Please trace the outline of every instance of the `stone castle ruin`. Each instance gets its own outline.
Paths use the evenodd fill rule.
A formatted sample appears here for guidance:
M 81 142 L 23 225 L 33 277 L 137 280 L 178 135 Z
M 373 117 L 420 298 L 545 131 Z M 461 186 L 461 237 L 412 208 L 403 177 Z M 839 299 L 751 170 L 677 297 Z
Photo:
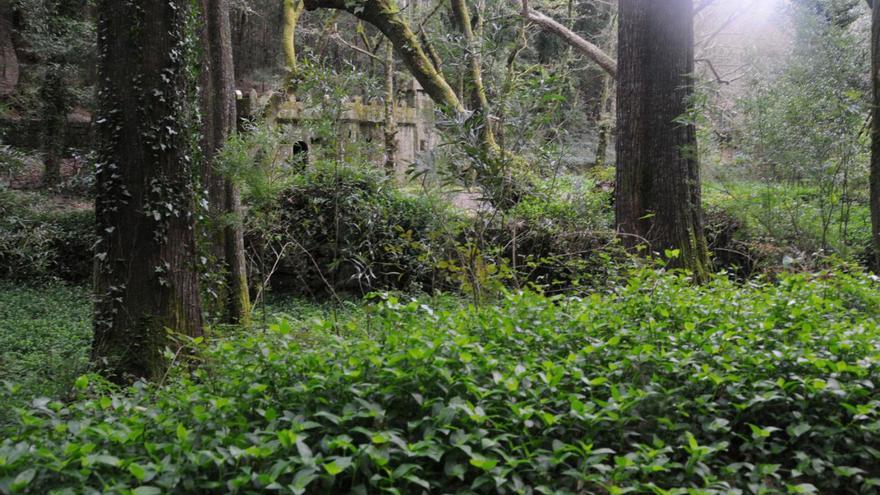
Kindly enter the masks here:
M 397 100 L 395 109 L 397 153 L 394 173 L 396 177 L 403 178 L 410 166 L 430 164 L 432 151 L 437 144 L 438 137 L 435 128 L 434 103 L 414 80 L 402 97 Z M 385 108 L 380 100 L 364 102 L 361 97 L 354 97 L 343 105 L 339 117 L 339 139 L 344 143 L 376 143 L 378 152 L 368 158 L 378 167 L 384 165 L 383 149 L 385 122 Z M 284 138 L 280 156 L 286 162 L 302 161 L 307 164 L 311 159 L 310 150 L 318 138 L 309 134 L 307 121 L 317 116 L 303 103 L 292 96 L 275 107 L 267 118 L 280 124 L 288 124 L 291 129 Z M 254 116 L 268 106 L 272 93 L 259 94 L 254 89 L 247 94 L 239 93 L 239 116 L 245 118 Z M 304 155 L 296 160 L 295 155 Z
M 395 177 L 404 178 L 407 170 L 412 165 L 431 166 L 432 151 L 437 145 L 438 135 L 435 129 L 434 103 L 414 80 L 396 103 L 395 112 L 397 131 L 397 159 L 395 165 Z M 375 143 L 377 152 L 367 158 L 379 168 L 384 165 L 383 145 L 384 141 L 384 107 L 381 101 L 364 101 L 359 97 L 355 97 L 344 104 L 339 117 L 339 139 L 348 143 Z M 270 118 L 280 124 L 288 124 L 292 130 L 285 137 L 279 155 L 283 162 L 292 162 L 293 155 L 302 155 L 303 163 L 308 163 L 310 159 L 309 151 L 317 138 L 308 134 L 308 125 L 300 125 L 316 117 L 303 102 L 290 98 L 281 103 Z M 37 119 L 0 118 L 0 143 L 24 149 L 39 150 L 43 122 Z M 94 135 L 89 115 L 72 115 L 67 120 L 65 148 L 71 151 L 77 150 L 86 151 L 94 148 Z M 259 94 L 253 89 L 247 93 L 239 92 L 238 110 L 240 118 L 256 117 L 267 105 L 272 93 Z

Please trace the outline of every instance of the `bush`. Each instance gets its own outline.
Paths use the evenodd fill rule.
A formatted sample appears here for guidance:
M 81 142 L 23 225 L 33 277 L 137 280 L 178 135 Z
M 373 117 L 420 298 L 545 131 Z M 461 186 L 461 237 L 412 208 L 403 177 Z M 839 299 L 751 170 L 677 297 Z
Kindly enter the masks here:
M 706 193 L 707 226 L 710 243 L 714 243 L 716 260 L 726 267 L 732 263 L 744 268 L 749 265 L 749 272 L 778 269 L 783 266 L 783 259 L 795 260 L 807 269 L 821 266 L 825 257 L 832 254 L 850 261 L 866 259 L 865 253 L 870 244 L 870 217 L 866 199 L 850 206 L 844 204 L 831 209 L 822 206 L 821 192 L 817 188 L 786 186 L 741 181 L 732 183 L 708 185 Z
M 580 299 L 513 294 L 494 307 L 442 310 L 420 301 L 402 302 L 390 297 L 374 308 L 362 326 L 348 326 L 343 338 L 335 324 L 275 325 L 266 333 L 250 332 L 217 341 L 202 352 L 203 366 L 191 373 L 182 365 L 176 380 L 165 386 L 140 386 L 109 394 L 84 377 L 76 381 L 82 397 L 70 404 L 36 399 L 0 442 L 0 491 L 27 493 L 266 493 L 675 493 L 873 493 L 880 482 L 880 399 L 875 385 L 880 379 L 876 346 L 879 336 L 880 286 L 869 277 L 843 272 L 783 276 L 777 284 L 735 284 L 721 277 L 695 288 L 687 278 L 645 270 L 609 294 Z
M 506 212 L 484 211 L 477 214 L 453 214 L 447 205 L 431 198 L 401 193 L 391 180 L 373 169 L 321 165 L 296 175 L 292 184 L 272 207 L 250 212 L 249 236 L 256 272 L 267 275 L 274 266 L 273 286 L 319 296 L 339 293 L 362 294 L 378 290 L 461 290 L 479 300 L 506 287 L 530 287 L 553 291 L 604 286 L 616 275 L 625 257 L 609 227 L 611 221 L 608 193 L 596 192 L 591 181 L 581 183 L 565 178 L 535 184 L 535 193 Z
M 505 268 L 508 286 L 516 288 L 528 287 L 547 292 L 581 290 L 590 291 L 609 286 L 629 260 L 611 228 L 612 220 L 609 194 L 596 188 L 594 181 L 569 178 L 560 178 L 539 183 L 534 194 L 524 199 L 504 214 L 478 216 L 464 236 L 466 240 L 477 239 L 481 248 L 494 263 Z
M 378 170 L 342 166 L 320 165 L 295 176 L 292 185 L 282 193 L 277 204 L 269 209 L 250 215 L 249 238 L 253 252 L 257 253 L 255 271 L 265 274 L 275 265 L 276 257 L 280 260 L 273 281 L 275 286 L 293 289 L 298 292 L 319 295 L 341 292 L 361 294 L 380 289 L 421 289 L 430 284 L 434 267 L 433 253 L 437 251 L 436 242 L 441 230 L 439 223 L 452 218 L 443 206 L 427 198 L 409 196 L 402 193 Z
M 91 276 L 93 244 L 96 238 L 94 214 L 92 210 L 50 211 L 45 209 L 44 198 L 37 194 L 28 194 L 0 188 L 0 278 L 17 280 L 53 278 L 76 282 L 87 280 Z

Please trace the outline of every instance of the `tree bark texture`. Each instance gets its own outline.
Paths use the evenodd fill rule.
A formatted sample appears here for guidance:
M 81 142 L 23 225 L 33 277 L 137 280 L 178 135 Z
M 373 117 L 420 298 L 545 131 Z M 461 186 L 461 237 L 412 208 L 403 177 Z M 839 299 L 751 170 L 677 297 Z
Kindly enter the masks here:
M 875 272 L 880 272 L 880 114 L 877 113 L 880 109 L 880 2 L 871 2 L 872 14 L 872 74 L 873 96 L 872 140 L 870 166 L 870 207 L 872 227 L 872 245 L 874 254 L 872 267 Z
M 690 269 L 699 280 L 708 273 L 708 250 L 703 229 L 695 127 L 687 118 L 689 101 L 693 93 L 694 44 L 691 0 L 620 0 L 618 38 L 618 120 L 616 207 L 616 223 L 624 243 L 629 246 L 644 244 L 653 252 L 663 253 L 667 250 L 679 250 L 679 256 L 671 261 L 673 265 Z
M 214 161 L 217 153 L 236 129 L 237 122 L 231 31 L 229 13 L 229 0 L 201 0 L 204 17 L 202 53 L 203 58 L 201 103 L 203 119 L 204 182 L 208 191 L 209 212 L 215 226 L 213 255 L 222 264 L 226 275 L 224 290 L 220 291 L 220 314 L 224 322 L 250 325 L 251 308 L 248 288 L 241 216 L 241 202 L 239 186 L 216 170 Z
M 98 5 L 99 75 L 99 111 L 96 121 L 99 142 L 98 151 L 96 212 L 99 241 L 96 247 L 95 302 L 95 330 L 92 353 L 98 367 L 121 383 L 134 378 L 158 379 L 163 376 L 168 364 L 162 353 L 169 344 L 168 330 L 190 336 L 202 336 L 202 310 L 198 287 L 193 207 L 196 97 L 195 86 L 196 58 L 189 0 L 99 0 Z
M 0 96 L 10 96 L 15 90 L 19 81 L 20 69 L 19 63 L 13 39 L 13 28 L 11 20 L 13 11 L 8 1 L 4 0 L 0 0 Z

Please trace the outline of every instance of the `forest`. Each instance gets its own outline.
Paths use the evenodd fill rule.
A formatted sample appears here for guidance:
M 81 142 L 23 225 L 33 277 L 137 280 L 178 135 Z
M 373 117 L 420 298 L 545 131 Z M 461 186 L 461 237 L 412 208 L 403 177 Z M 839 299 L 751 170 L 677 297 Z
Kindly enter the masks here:
M 0 0 L 0 494 L 543 494 L 547 495 L 880 494 L 880 47 L 880 1 L 856 0 Z

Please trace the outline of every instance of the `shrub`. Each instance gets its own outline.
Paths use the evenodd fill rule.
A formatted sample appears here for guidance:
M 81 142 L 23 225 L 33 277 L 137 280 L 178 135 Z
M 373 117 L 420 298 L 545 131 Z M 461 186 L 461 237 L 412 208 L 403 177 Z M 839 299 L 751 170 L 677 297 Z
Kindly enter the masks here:
M 494 307 L 442 310 L 420 301 L 402 302 L 388 296 L 362 325 L 340 327 L 319 322 L 303 326 L 281 323 L 262 333 L 252 332 L 217 341 L 202 352 L 203 366 L 190 374 L 183 365 L 175 381 L 163 386 L 140 385 L 118 393 L 107 392 L 84 377 L 76 381 L 82 397 L 69 404 L 40 399 L 18 414 L 19 421 L 0 444 L 0 491 L 28 493 L 219 493 L 643 493 L 873 493 L 880 482 L 880 403 L 875 385 L 880 377 L 876 347 L 880 293 L 876 280 L 846 271 L 783 276 L 778 283 L 737 285 L 721 277 L 695 288 L 687 278 L 644 270 L 607 295 L 579 299 L 516 294 Z
M 274 265 L 276 256 L 280 261 L 274 280 L 275 285 L 317 295 L 340 292 L 361 294 L 380 289 L 419 289 L 429 283 L 434 269 L 432 256 L 441 220 L 451 218 L 443 206 L 427 198 L 409 196 L 398 191 L 390 180 L 376 170 L 344 166 L 319 165 L 296 176 L 291 186 L 282 193 L 277 205 L 250 216 L 250 237 L 253 252 L 258 253 L 256 271 L 265 274 Z
M 529 287 L 552 292 L 577 289 L 592 290 L 610 285 L 620 269 L 627 264 L 628 258 L 615 239 L 615 235 L 611 228 L 612 220 L 609 194 L 597 188 L 592 180 L 580 181 L 569 178 L 560 178 L 540 183 L 535 194 L 521 201 L 504 215 L 495 215 L 477 219 L 472 236 L 481 239 L 486 251 L 498 245 L 496 262 L 509 268 L 514 288 Z
M 715 250 L 716 259 L 723 262 L 729 259 L 741 267 L 750 266 L 751 271 L 781 268 L 784 259 L 798 260 L 804 267 L 813 268 L 822 265 L 825 256 L 832 254 L 854 262 L 866 258 L 865 251 L 870 244 L 870 217 L 865 200 L 851 206 L 844 202 L 835 207 L 822 206 L 821 192 L 815 187 L 794 187 L 748 182 L 708 185 L 706 197 L 708 233 L 711 241 L 714 236 L 721 235 L 714 244 L 723 250 Z
M 17 280 L 54 278 L 76 282 L 87 280 L 91 276 L 93 244 L 96 238 L 93 210 L 52 211 L 45 208 L 45 198 L 37 194 L 28 194 L 10 190 L 0 189 L 0 277 Z

